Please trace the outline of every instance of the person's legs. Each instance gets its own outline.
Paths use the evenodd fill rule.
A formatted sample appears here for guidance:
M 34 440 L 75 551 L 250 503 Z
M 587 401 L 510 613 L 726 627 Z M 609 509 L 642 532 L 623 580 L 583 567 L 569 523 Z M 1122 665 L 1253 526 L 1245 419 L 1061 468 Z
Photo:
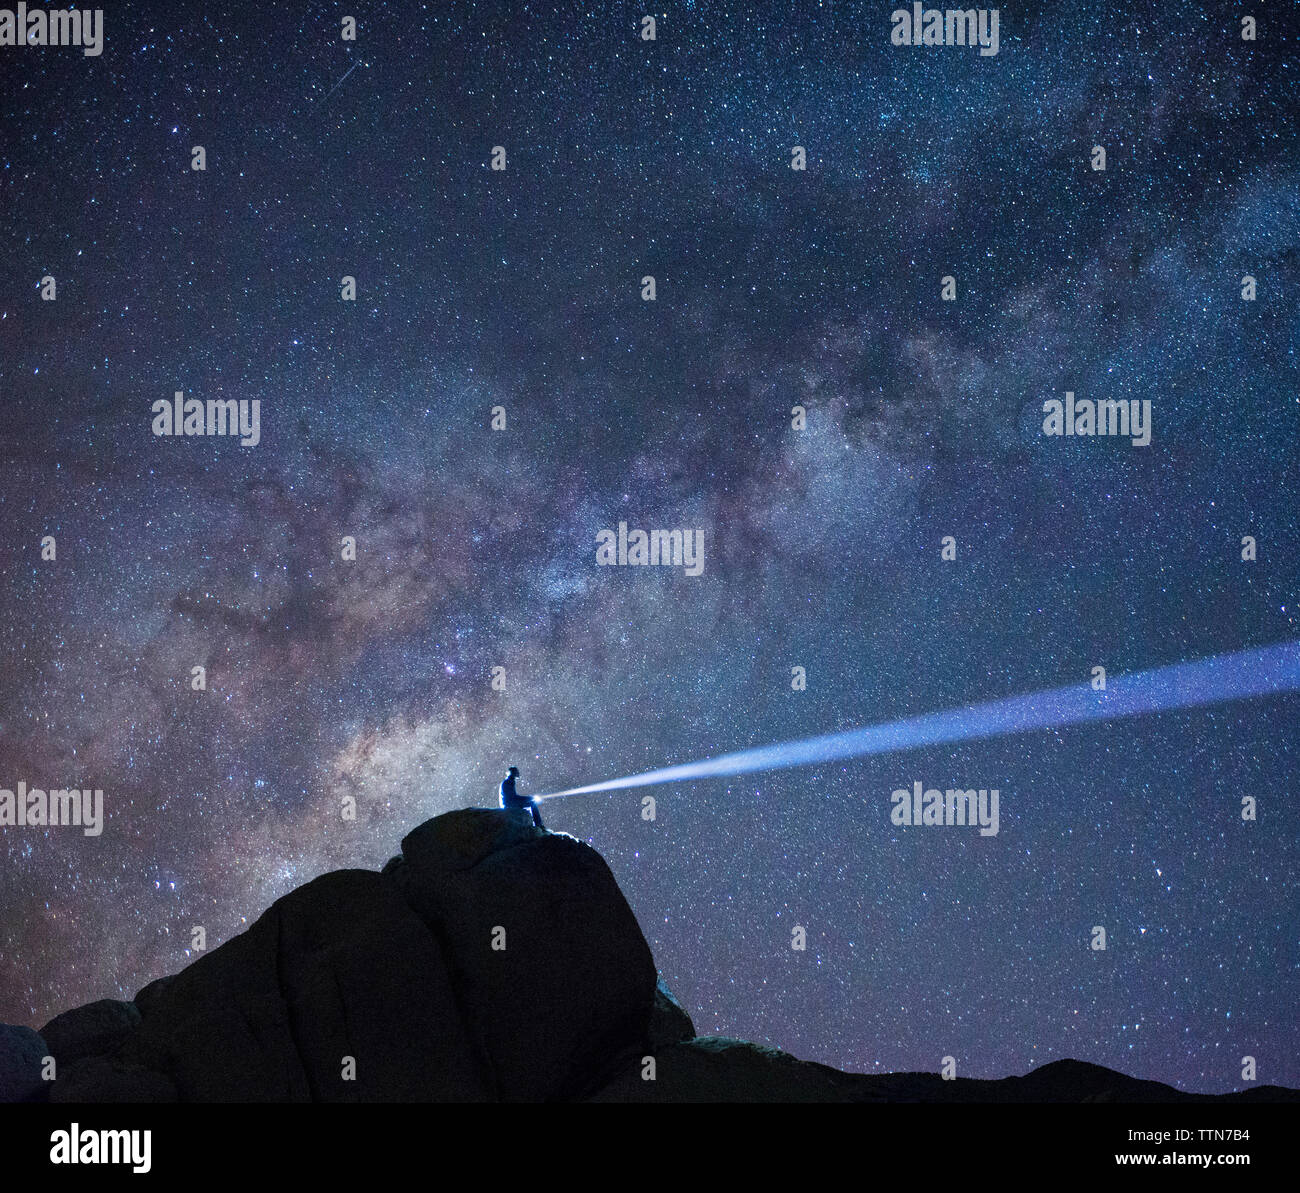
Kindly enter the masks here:
M 540 811 L 536 801 L 531 804 L 534 825 L 540 829 L 545 829 L 540 815 Z

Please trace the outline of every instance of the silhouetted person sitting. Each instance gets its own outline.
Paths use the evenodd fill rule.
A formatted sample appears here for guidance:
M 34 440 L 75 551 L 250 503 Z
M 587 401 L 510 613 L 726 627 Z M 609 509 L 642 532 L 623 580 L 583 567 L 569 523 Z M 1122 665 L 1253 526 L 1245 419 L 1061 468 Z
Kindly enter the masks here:
M 527 809 L 531 811 L 535 826 L 540 829 L 544 828 L 537 804 L 531 797 L 518 795 L 516 788 L 516 780 L 520 773 L 518 768 L 510 765 L 507 775 L 500 785 L 500 802 L 502 807 L 506 809 Z

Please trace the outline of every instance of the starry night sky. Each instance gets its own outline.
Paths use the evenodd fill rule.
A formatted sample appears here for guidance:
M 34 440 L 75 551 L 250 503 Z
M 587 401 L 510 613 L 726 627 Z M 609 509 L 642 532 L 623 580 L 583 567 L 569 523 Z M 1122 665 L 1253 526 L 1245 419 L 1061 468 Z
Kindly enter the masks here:
M 492 804 L 507 763 L 522 767 L 521 791 L 548 791 L 754 745 L 951 707 L 1300 637 L 1300 404 L 1296 365 L 1300 279 L 1300 75 L 1282 4 L 1017 4 L 1000 8 L 1001 53 L 890 45 L 891 3 L 682 3 L 658 8 L 658 41 L 642 42 L 635 5 L 440 1 L 426 4 L 110 4 L 102 57 L 56 48 L 0 49 L 0 785 L 102 787 L 106 831 L 0 829 L 0 1019 L 37 1026 L 69 1005 L 133 992 L 188 963 L 191 925 L 224 942 L 292 888 L 333 867 L 379 867 L 417 822 L 457 807 Z M 1202 1092 L 1241 1087 L 1241 1056 L 1256 1056 L 1261 1081 L 1300 1086 L 1297 695 L 656 791 L 658 820 L 642 821 L 639 791 L 549 802 L 546 823 L 598 847 L 633 905 L 666 980 L 705 1034 L 738 1035 L 853 1071 L 930 1070 L 952 1054 L 961 1076 L 998 1077 L 1069 1055 Z M 1001 832 L 891 826 L 889 793 L 913 784 L 1000 788 Z M 1154 441 L 1044 438 L 1042 403 L 1069 390 L 1084 398 L 1150 398 Z M 634 527 L 704 527 L 705 570 L 596 567 L 595 534 L 622 519 Z M 262 442 L 152 436 L 152 402 L 186 396 L 261 400 Z M 1240 40 L 1240 12 L 1260 17 L 1259 41 Z M 1259 799 L 1259 822 L 1241 821 L 1241 795 Z

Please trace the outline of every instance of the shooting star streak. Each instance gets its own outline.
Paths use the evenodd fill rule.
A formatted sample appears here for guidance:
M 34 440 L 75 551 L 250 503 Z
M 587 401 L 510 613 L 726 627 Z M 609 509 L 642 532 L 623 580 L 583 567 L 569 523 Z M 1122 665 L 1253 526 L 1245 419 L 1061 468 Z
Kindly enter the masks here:
M 323 103 L 328 100 L 357 67 L 361 63 L 359 59 L 337 82 L 320 102 Z
M 1077 684 L 842 732 L 760 747 L 535 797 L 545 799 L 780 769 L 936 745 L 1172 710 L 1300 690 L 1300 642 L 1291 642 L 1172 665 L 1108 679 L 1107 691 L 1094 691 L 1089 684 Z

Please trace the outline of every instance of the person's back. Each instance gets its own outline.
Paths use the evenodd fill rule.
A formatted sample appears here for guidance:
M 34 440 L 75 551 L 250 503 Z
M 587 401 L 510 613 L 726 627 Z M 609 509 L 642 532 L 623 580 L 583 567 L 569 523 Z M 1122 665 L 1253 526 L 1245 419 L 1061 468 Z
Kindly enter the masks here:
M 520 773 L 518 767 L 510 766 L 507 773 L 500 786 L 500 802 L 503 809 L 527 809 L 531 811 L 535 827 L 544 828 L 536 802 L 531 797 L 518 795 L 516 781 Z

